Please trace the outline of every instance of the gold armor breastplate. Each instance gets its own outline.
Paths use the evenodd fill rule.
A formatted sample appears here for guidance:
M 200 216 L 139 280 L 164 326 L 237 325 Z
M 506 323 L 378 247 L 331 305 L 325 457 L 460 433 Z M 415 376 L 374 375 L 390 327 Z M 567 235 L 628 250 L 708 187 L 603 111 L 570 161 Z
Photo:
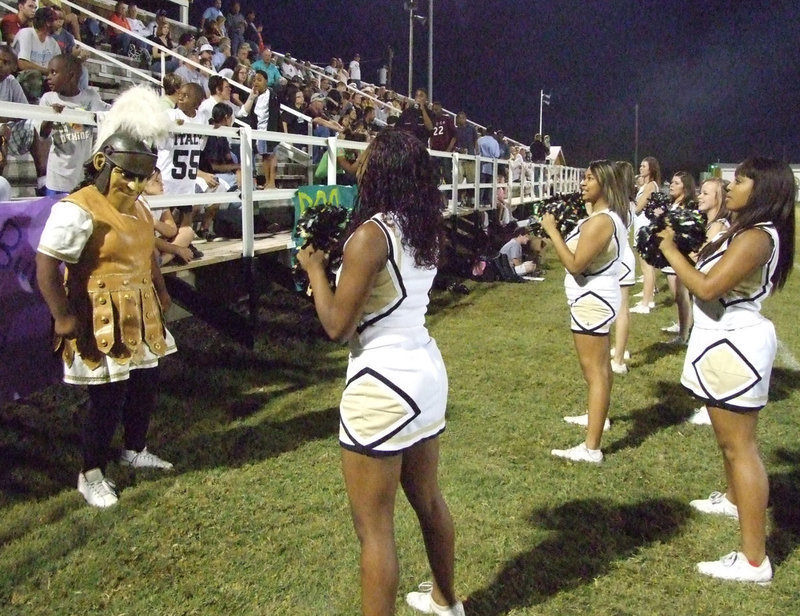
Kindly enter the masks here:
M 138 199 L 129 215 L 116 210 L 93 185 L 80 190 L 66 198 L 89 213 L 93 220 L 93 231 L 77 264 L 67 264 L 66 288 L 71 309 L 79 318 L 78 337 L 63 346 L 62 353 L 66 364 L 71 365 L 75 351 L 91 369 L 97 368 L 104 354 L 122 364 L 142 359 L 145 344 L 156 355 L 163 355 L 167 348 L 161 307 L 151 276 L 151 260 L 154 247 L 153 219 L 147 208 Z

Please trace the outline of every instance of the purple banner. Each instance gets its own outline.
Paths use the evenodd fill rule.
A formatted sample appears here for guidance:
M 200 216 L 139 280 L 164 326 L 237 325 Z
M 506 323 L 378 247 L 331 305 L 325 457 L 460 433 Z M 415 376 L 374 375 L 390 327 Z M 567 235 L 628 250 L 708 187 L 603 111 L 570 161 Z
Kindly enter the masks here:
M 37 288 L 35 272 L 35 255 L 42 229 L 57 198 L 47 197 L 32 200 L 0 203 L 0 404 L 16 399 L 59 381 L 62 373 L 61 363 L 52 352 L 52 329 L 50 313 Z

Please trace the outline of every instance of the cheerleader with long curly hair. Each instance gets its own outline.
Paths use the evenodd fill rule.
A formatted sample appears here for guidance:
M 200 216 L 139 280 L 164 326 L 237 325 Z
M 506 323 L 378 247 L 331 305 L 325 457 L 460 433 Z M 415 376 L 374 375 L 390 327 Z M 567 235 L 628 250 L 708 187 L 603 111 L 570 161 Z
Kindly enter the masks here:
M 378 135 L 367 149 L 358 175 L 359 195 L 334 292 L 325 274 L 326 256 L 311 246 L 299 251 L 298 262 L 307 271 L 319 319 L 330 338 L 349 343 L 350 353 L 346 382 L 340 405 L 340 438 L 343 472 L 356 531 L 360 544 L 362 614 L 373 616 L 394 615 L 398 578 L 398 566 L 393 529 L 394 504 L 398 485 L 402 487 L 419 520 L 434 581 L 429 587 L 407 594 L 406 601 L 419 612 L 463 616 L 463 607 L 454 592 L 454 526 L 438 484 L 439 435 L 444 430 L 448 383 L 444 364 L 436 344 L 424 326 L 429 292 L 443 248 L 442 199 L 433 165 L 423 144 L 409 133 L 389 128 Z

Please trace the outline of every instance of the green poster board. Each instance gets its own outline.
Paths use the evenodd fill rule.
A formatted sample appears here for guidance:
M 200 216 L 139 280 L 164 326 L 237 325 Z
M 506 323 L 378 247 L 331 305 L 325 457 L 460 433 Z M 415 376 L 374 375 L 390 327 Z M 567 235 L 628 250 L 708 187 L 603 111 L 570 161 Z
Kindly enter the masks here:
M 324 185 L 309 185 L 299 187 L 293 197 L 294 213 L 294 222 L 292 230 L 292 238 L 297 248 L 303 243 L 303 238 L 297 235 L 297 222 L 307 208 L 323 205 L 339 205 L 349 210 L 353 209 L 358 189 L 354 186 Z

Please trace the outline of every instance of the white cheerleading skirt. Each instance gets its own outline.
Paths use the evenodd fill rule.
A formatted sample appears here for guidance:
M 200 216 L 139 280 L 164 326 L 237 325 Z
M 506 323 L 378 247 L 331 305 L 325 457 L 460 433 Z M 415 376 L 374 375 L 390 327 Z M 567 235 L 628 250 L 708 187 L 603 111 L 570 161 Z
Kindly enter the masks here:
M 777 340 L 773 324 L 766 318 L 757 323 L 733 329 L 705 329 L 696 325 L 691 332 L 680 382 L 707 405 L 739 412 L 758 410 L 767 404 L 770 378 L 777 349 Z
M 424 440 L 437 436 L 445 429 L 445 414 L 448 391 L 447 373 L 439 349 L 431 337 L 422 345 L 410 341 L 406 344 L 396 344 L 363 350 L 359 353 L 350 355 L 345 388 L 341 397 L 339 441 L 343 448 L 370 456 L 381 456 L 397 454 Z
M 568 274 L 565 279 L 565 290 L 569 307 L 571 330 L 575 333 L 590 335 L 608 335 L 611 325 L 616 319 L 621 304 L 620 279 L 615 275 L 598 276 L 582 285 L 577 284 L 574 278 Z

